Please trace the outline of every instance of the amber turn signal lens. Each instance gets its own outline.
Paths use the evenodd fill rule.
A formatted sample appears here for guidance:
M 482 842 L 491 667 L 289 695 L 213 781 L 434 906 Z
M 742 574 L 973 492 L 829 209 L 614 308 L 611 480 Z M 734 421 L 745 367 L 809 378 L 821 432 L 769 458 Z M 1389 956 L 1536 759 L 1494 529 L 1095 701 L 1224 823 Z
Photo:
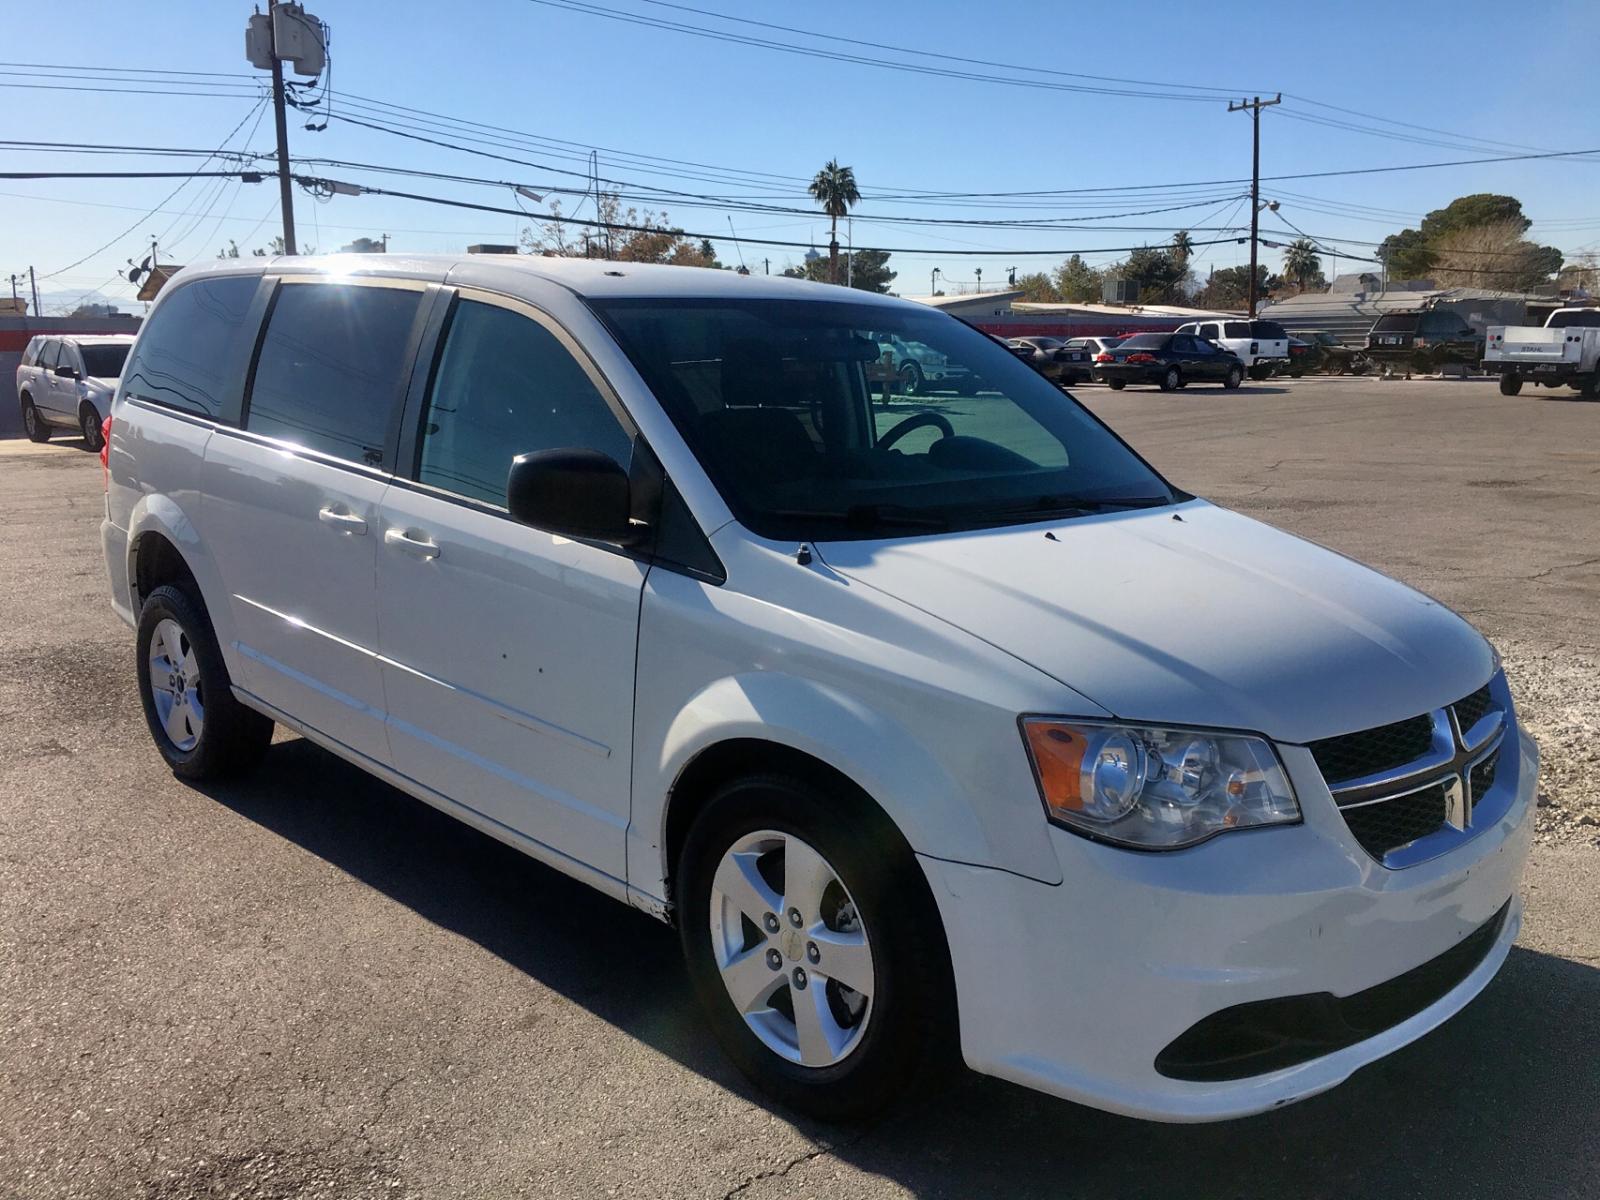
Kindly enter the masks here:
M 1088 742 L 1083 734 L 1062 726 L 1040 722 L 1026 722 L 1024 729 L 1045 802 L 1048 808 L 1059 813 L 1079 812 L 1083 808 L 1082 785 L 1082 765 Z

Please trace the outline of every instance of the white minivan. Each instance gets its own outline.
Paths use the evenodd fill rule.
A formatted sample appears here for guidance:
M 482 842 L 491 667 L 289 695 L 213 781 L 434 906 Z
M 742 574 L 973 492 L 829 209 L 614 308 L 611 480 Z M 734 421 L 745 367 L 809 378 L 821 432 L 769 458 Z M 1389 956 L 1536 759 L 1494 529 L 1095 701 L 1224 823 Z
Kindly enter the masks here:
M 553 258 L 387 257 L 235 261 L 185 270 L 167 286 L 137 340 L 114 404 L 103 540 L 115 609 L 136 629 L 138 685 L 154 743 L 180 778 L 211 779 L 258 764 L 277 722 L 431 805 L 677 927 L 704 1016 L 739 1067 L 786 1104 L 831 1119 L 879 1109 L 947 1060 L 1076 1101 L 1140 1117 L 1195 1122 L 1251 1114 L 1320 1092 L 1449 1018 L 1489 983 L 1517 935 L 1538 761 L 1490 644 L 1441 604 L 1346 558 L 1190 495 L 1162 477 L 1100 421 L 989 337 L 927 306 L 825 285 L 707 270 Z M 885 334 L 925 345 L 982 384 L 974 396 L 885 397 L 867 378 Z

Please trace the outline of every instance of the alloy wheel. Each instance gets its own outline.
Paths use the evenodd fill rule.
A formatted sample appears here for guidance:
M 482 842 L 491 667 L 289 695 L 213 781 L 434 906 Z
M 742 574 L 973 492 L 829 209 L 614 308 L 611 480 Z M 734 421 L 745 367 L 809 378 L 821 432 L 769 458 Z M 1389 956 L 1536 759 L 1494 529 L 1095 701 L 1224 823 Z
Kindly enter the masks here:
M 149 684 L 152 700 L 162 728 L 177 750 L 187 752 L 197 745 L 203 731 L 204 706 L 198 662 L 192 642 L 177 621 L 165 617 L 155 628 L 148 652 Z
M 814 847 L 792 834 L 765 829 L 742 836 L 722 856 L 712 882 L 708 915 L 714 960 L 729 997 L 749 1029 L 769 1049 L 790 1062 L 812 1068 L 830 1067 L 842 1061 L 859 1046 L 870 1020 L 876 981 L 872 949 L 856 905 L 835 869 Z

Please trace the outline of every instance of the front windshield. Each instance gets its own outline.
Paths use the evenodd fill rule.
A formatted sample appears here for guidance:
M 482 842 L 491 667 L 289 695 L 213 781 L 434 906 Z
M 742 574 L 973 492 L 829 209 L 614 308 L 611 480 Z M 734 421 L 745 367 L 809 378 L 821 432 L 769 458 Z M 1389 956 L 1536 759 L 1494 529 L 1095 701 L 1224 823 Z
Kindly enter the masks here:
M 81 345 L 80 349 L 85 365 L 86 373 L 89 377 L 96 378 L 114 379 L 119 377 L 130 348 L 129 344 L 104 344 L 102 345 Z
M 938 311 L 849 301 L 620 299 L 592 302 L 744 525 L 765 537 L 811 539 L 879 537 L 930 529 L 982 527 L 1118 508 L 1172 503 L 1175 494 L 1151 469 L 1061 390 L 986 335 Z

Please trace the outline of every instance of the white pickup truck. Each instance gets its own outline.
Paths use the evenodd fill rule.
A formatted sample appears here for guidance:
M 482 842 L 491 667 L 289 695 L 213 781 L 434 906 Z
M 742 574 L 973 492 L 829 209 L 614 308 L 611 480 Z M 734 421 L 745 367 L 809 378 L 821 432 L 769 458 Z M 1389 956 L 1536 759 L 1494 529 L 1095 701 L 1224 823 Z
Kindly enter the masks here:
M 1551 313 L 1543 327 L 1489 327 L 1485 347 L 1484 366 L 1487 371 L 1500 373 L 1500 391 L 1507 395 L 1518 395 L 1525 380 L 1548 386 L 1568 385 L 1581 391 L 1586 398 L 1600 398 L 1600 308 L 1561 308 Z

